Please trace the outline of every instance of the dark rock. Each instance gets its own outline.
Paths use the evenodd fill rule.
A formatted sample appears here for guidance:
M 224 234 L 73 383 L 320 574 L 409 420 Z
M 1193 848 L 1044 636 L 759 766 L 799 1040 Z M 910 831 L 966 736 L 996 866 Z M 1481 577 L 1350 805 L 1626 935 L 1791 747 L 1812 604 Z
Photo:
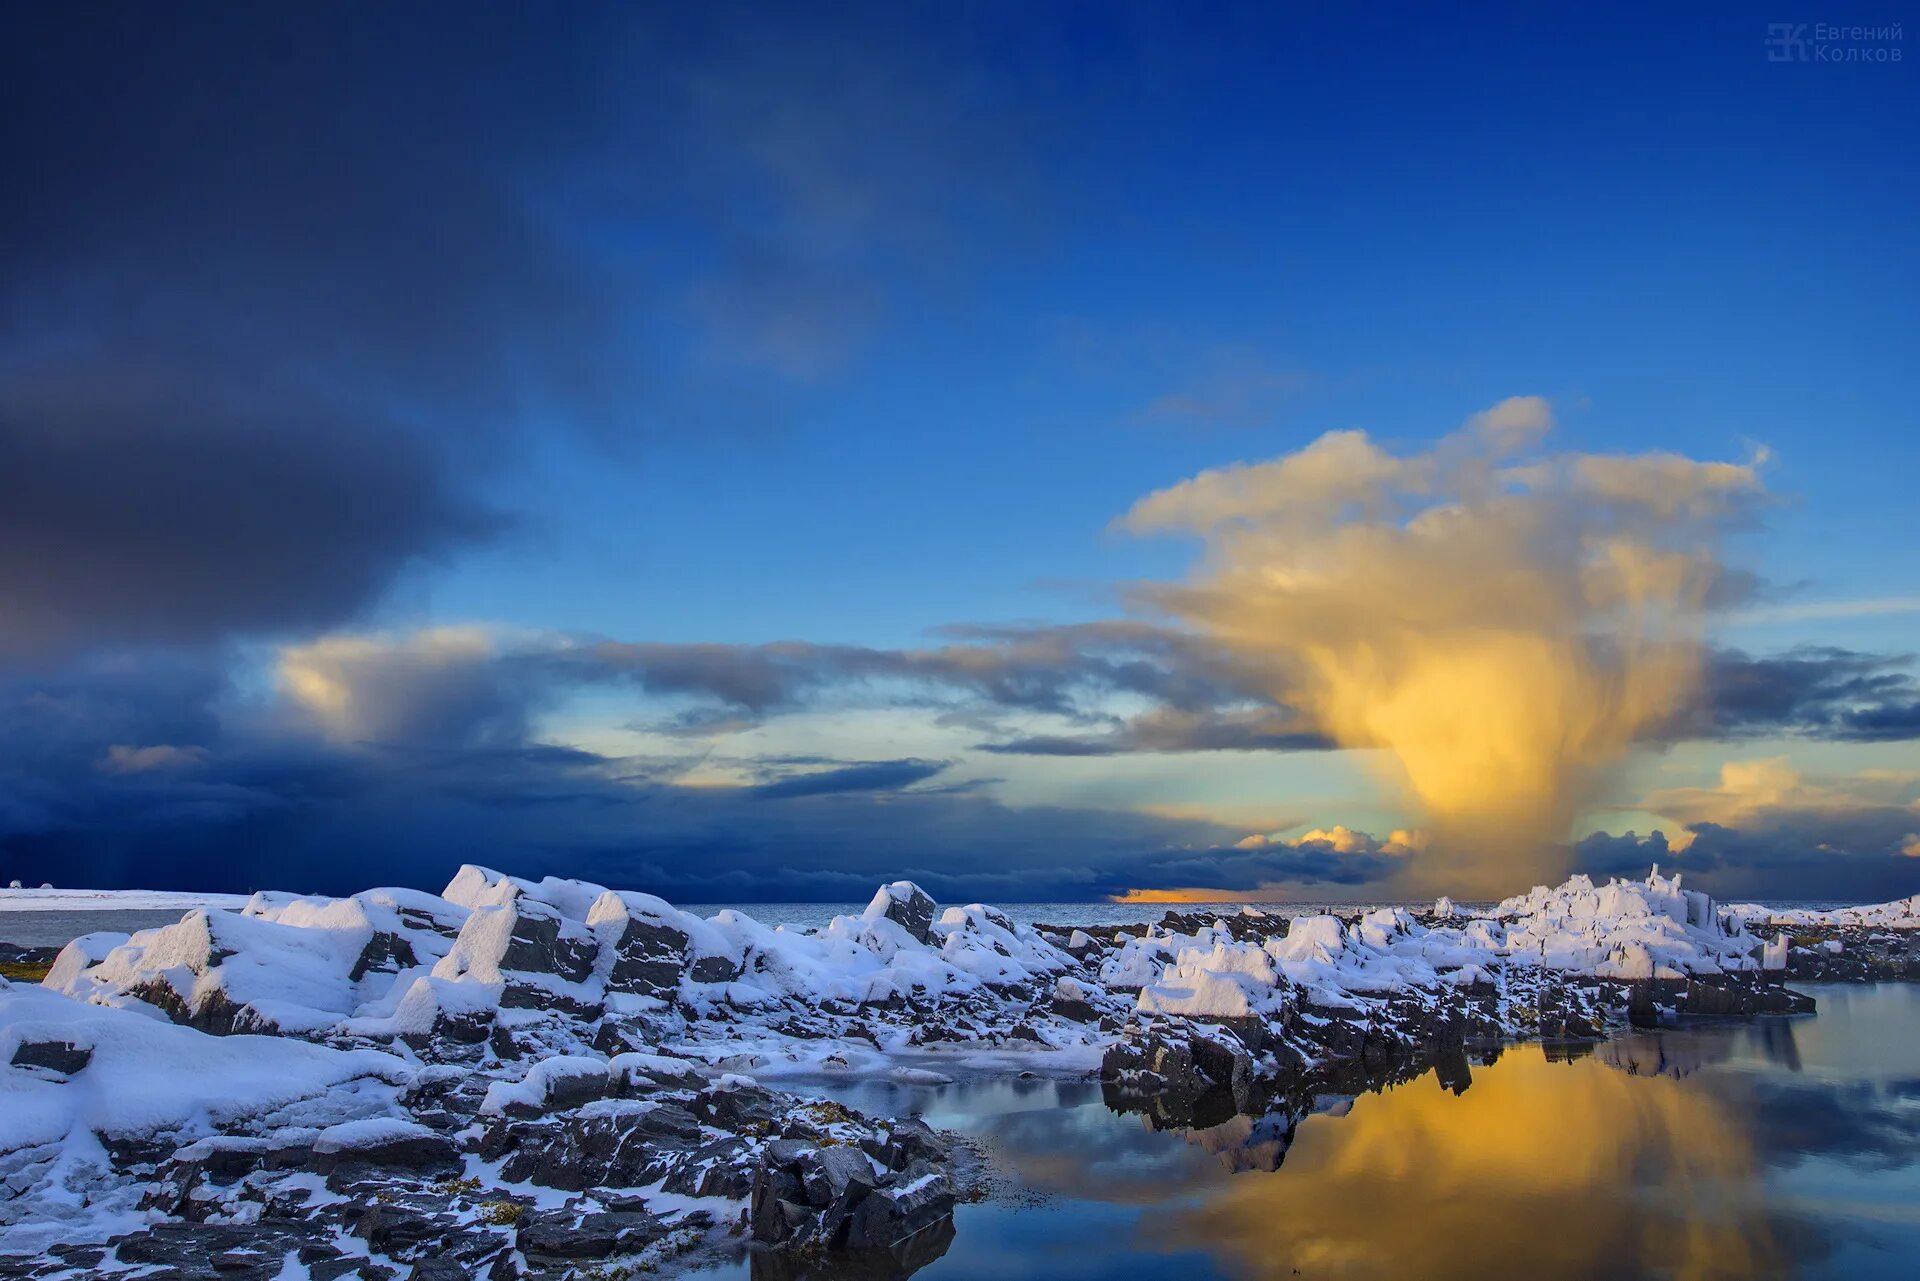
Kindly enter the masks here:
M 922 943 L 931 943 L 933 939 L 931 928 L 936 909 L 935 901 L 923 890 L 909 882 L 899 882 L 882 888 L 880 893 L 886 896 L 885 916 L 899 925 L 909 934 Z
M 640 1186 L 663 1178 L 684 1155 L 703 1145 L 699 1123 L 687 1110 L 670 1103 L 654 1103 L 566 1116 L 560 1123 L 511 1122 L 484 1135 L 479 1152 L 486 1160 L 507 1152 L 501 1176 L 511 1182 L 529 1181 L 544 1186 L 576 1191 L 590 1188 Z
M 365 1145 L 314 1150 L 308 1165 L 317 1172 L 352 1171 L 359 1167 L 425 1170 L 459 1166 L 459 1152 L 450 1140 L 438 1134 L 409 1134 Z
M 749 1143 L 736 1136 L 725 1136 L 700 1147 L 678 1163 L 663 1183 L 663 1190 L 681 1195 L 743 1199 L 751 1194 L 756 1163 Z
M 677 990 L 690 940 L 686 932 L 664 924 L 629 916 L 624 924 L 621 935 L 613 944 L 616 958 L 607 979 L 608 990 L 665 996 Z
M 872 1166 L 864 1154 L 851 1146 L 838 1145 L 814 1150 L 801 1164 L 800 1176 L 810 1204 L 819 1207 L 829 1206 L 846 1194 L 850 1185 L 859 1184 L 871 1189 L 877 1181 Z
M 577 1217 L 570 1212 L 535 1212 L 523 1217 L 516 1230 L 516 1246 L 536 1265 L 547 1261 L 601 1259 L 614 1254 L 635 1252 L 663 1236 L 666 1229 L 654 1215 L 643 1211 L 614 1211 L 590 1213 Z
M 711 983 L 730 982 L 741 975 L 743 967 L 728 957 L 715 955 L 702 955 L 694 958 L 688 970 L 688 976 L 692 981 L 700 983 Z
M 10 1061 L 12 1065 L 18 1067 L 39 1067 L 69 1075 L 79 1072 L 89 1065 L 92 1055 L 92 1048 L 64 1040 L 51 1039 L 47 1040 L 21 1040 Z
M 506 948 L 499 963 L 501 969 L 557 975 L 571 982 L 580 982 L 591 975 L 596 944 L 592 936 L 583 936 L 551 906 L 521 896 L 513 905 L 515 919 Z
M 473 1274 L 469 1268 L 456 1259 L 448 1258 L 434 1258 L 417 1261 L 407 1275 L 409 1281 L 467 1281 Z
M 954 1203 L 952 1185 L 943 1173 L 918 1160 L 899 1175 L 894 1183 L 870 1190 L 853 1210 L 846 1227 L 845 1246 L 854 1250 L 891 1248 L 952 1214 Z
M 349 974 L 351 980 L 357 982 L 370 972 L 397 972 L 401 969 L 420 964 L 412 945 L 404 936 L 388 931 L 375 931 L 363 948 Z
M 352 1228 L 353 1234 L 365 1240 L 373 1251 L 397 1258 L 410 1258 L 438 1241 L 453 1224 L 405 1208 L 375 1203 L 362 1212 Z

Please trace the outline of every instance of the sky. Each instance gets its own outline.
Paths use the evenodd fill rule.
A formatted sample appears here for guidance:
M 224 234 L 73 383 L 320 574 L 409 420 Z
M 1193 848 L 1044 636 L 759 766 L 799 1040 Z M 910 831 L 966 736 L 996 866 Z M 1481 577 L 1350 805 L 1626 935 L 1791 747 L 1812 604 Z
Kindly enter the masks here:
M 503 6 L 147 6 L 8 6 L 0 46 L 0 212 L 0 878 L 78 886 L 349 891 L 380 882 L 438 887 L 462 861 L 646 889 L 686 902 L 865 899 L 876 882 L 909 875 L 941 898 L 1028 901 L 1120 895 L 1338 899 L 1515 892 L 1573 870 L 1634 876 L 1656 861 L 1723 896 L 1871 900 L 1920 892 L 1920 517 L 1915 510 L 1917 92 L 1898 6 L 1754 16 L 1745 6 L 1485 7 L 1471 17 L 1389 5 Z

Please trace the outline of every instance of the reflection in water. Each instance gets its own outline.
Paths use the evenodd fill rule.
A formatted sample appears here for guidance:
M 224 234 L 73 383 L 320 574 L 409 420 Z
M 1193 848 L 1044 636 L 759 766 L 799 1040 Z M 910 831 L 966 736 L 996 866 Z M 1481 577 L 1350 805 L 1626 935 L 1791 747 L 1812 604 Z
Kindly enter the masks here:
M 1168 1130 L 1168 1117 L 1110 1112 L 1093 1083 L 990 1081 L 935 1087 L 840 1085 L 836 1097 L 877 1114 L 922 1113 L 931 1124 L 973 1136 L 995 1185 L 986 1200 L 960 1206 L 943 1253 L 914 1273 L 914 1281 L 1133 1281 L 1141 1275 L 1246 1281 L 1301 1277 L 1663 1277 L 1784 1276 L 1865 1281 L 1913 1276 L 1920 1229 L 1920 985 L 1814 987 L 1818 1017 L 1686 1025 L 1602 1042 L 1524 1046 L 1451 1062 L 1379 1095 L 1303 1094 L 1257 1116 L 1232 1116 L 1204 1129 Z M 750 1275 L 744 1258 L 721 1271 L 731 1281 Z M 844 1276 L 843 1263 L 822 1261 L 823 1275 Z M 925 1255 L 891 1261 L 904 1272 Z
M 1710 1096 L 1674 1079 L 1634 1079 L 1595 1060 L 1551 1062 L 1538 1047 L 1522 1047 L 1476 1073 L 1472 1089 L 1455 1098 L 1428 1079 L 1359 1100 L 1345 1119 L 1310 1118 L 1301 1124 L 1283 1173 L 1245 1175 L 1222 1184 L 1196 1206 L 1150 1216 L 1141 1224 L 1142 1245 L 1205 1246 L 1224 1254 L 1234 1274 L 1249 1277 L 1482 1277 L 1488 1274 L 1610 1277 L 1647 1272 L 1689 1279 L 1782 1272 L 1782 1259 L 1754 1193 L 1755 1152 L 1737 1125 Z

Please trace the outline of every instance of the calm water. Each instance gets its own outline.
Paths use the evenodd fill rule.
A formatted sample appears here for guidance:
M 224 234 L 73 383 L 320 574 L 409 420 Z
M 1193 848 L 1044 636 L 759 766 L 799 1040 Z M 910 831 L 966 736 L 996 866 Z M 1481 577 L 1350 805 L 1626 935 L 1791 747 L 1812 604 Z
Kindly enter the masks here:
M 1539 1046 L 1517 1046 L 1474 1072 L 1471 1087 L 1456 1097 L 1430 1076 L 1306 1118 L 1277 1170 L 1234 1173 L 1228 1167 L 1270 1164 L 1282 1145 L 1243 1119 L 1202 1133 L 1152 1132 L 1139 1117 L 1109 1112 L 1094 1086 L 1027 1081 L 926 1088 L 869 1086 L 833 1093 L 872 1112 L 914 1111 L 980 1142 L 997 1190 L 985 1202 L 960 1206 L 946 1252 L 914 1274 L 918 1280 L 1081 1281 L 1138 1277 L 1239 1278 L 1737 1277 L 1913 1278 L 1920 1255 L 1920 987 L 1810 986 L 1819 1015 L 1626 1036 L 1574 1061 L 1551 1061 Z M 770 1277 L 745 1261 L 702 1277 Z

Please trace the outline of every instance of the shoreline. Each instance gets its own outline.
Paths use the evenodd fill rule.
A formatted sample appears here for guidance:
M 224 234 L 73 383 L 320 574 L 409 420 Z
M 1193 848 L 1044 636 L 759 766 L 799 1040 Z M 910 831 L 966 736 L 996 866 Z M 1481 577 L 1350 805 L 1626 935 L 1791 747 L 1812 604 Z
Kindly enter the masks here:
M 1155 924 L 1029 927 L 981 904 L 942 909 L 910 882 L 883 886 L 866 910 L 802 935 L 725 911 L 703 921 L 649 896 L 564 881 L 529 882 L 469 867 L 440 896 L 389 888 L 339 900 L 256 894 L 241 912 L 196 909 L 156 931 L 75 939 L 40 987 L 0 986 L 0 1059 L 24 1093 L 0 1134 L 0 1155 L 26 1190 L 0 1222 L 0 1257 L 66 1250 L 0 1276 L 54 1277 L 241 1247 L 385 1277 L 433 1277 L 437 1258 L 492 1277 L 585 1275 L 583 1269 L 693 1258 L 736 1229 L 773 1259 L 842 1252 L 908 1269 L 945 1249 L 968 1176 L 950 1141 L 916 1122 L 799 1100 L 790 1091 L 879 1081 L 912 1087 L 1027 1076 L 1098 1082 L 1108 1107 L 1144 1114 L 1155 1128 L 1212 1129 L 1245 1116 L 1261 1151 L 1278 1160 L 1298 1123 L 1332 1096 L 1350 1098 L 1434 1071 L 1449 1089 L 1522 1040 L 1577 1058 L 1628 1027 L 1809 1008 L 1793 980 L 1920 975 L 1920 932 L 1883 923 L 1855 924 L 1756 921 L 1660 876 L 1597 887 L 1581 878 L 1474 913 L 1383 908 L 1347 916 L 1168 912 Z M 50 1183 L 54 1178 L 91 1187 L 92 1207 L 77 1220 Z M 99 1157 L 73 1146 L 78 1134 L 98 1135 Z

